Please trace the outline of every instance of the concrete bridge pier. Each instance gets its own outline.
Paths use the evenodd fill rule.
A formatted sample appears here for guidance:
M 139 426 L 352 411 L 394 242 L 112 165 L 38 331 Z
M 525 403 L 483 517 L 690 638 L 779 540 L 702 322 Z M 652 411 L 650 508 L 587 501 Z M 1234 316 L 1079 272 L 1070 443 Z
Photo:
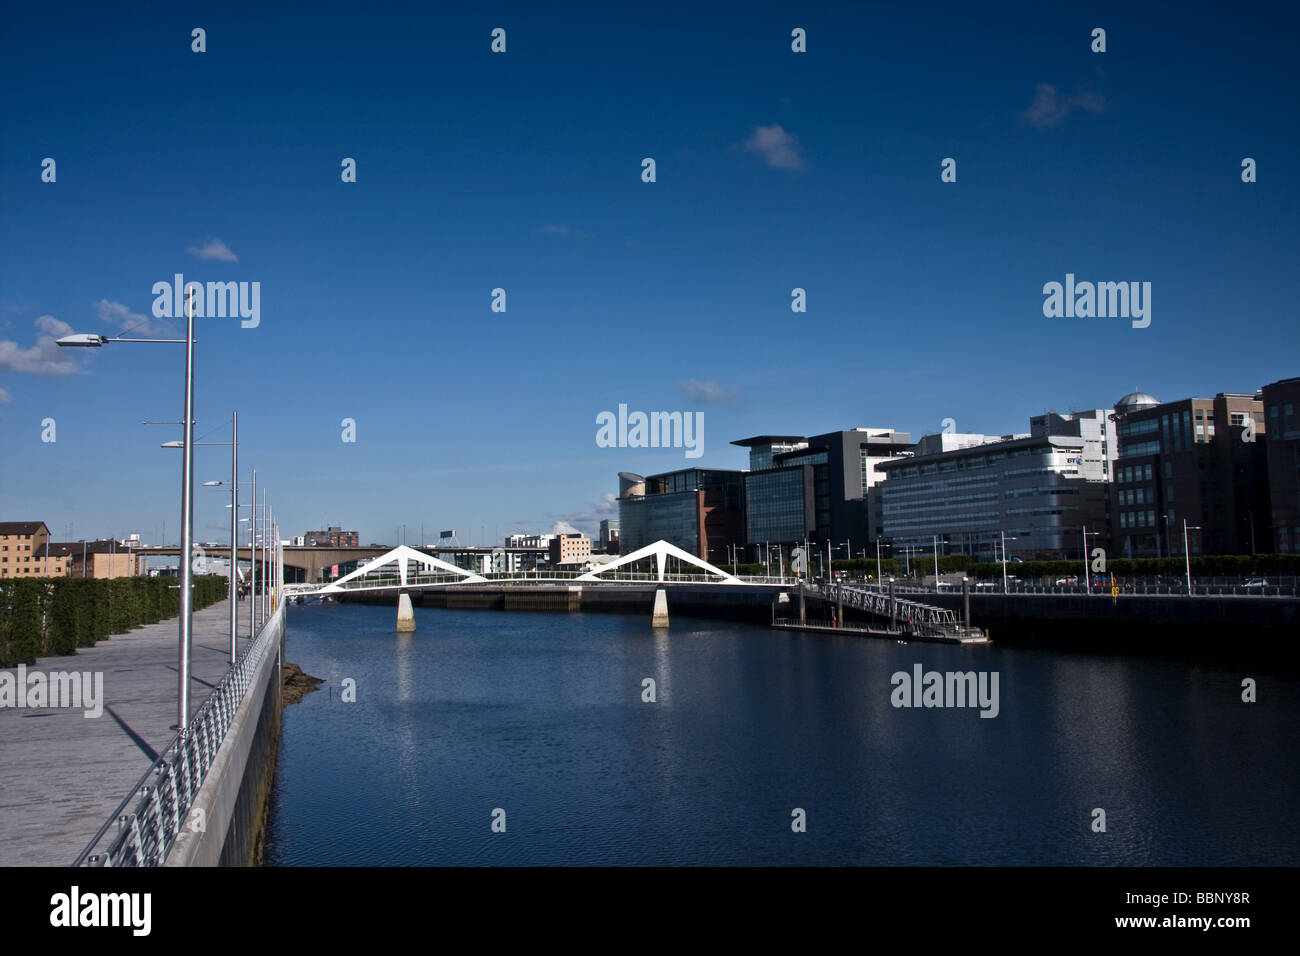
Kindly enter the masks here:
M 396 630 L 399 633 L 407 633 L 416 631 L 416 626 L 411 599 L 408 593 L 404 591 L 399 594 Z
M 669 624 L 668 608 L 666 596 L 666 592 L 664 588 L 658 588 L 655 593 L 652 615 L 652 627 L 659 628 L 667 628 Z

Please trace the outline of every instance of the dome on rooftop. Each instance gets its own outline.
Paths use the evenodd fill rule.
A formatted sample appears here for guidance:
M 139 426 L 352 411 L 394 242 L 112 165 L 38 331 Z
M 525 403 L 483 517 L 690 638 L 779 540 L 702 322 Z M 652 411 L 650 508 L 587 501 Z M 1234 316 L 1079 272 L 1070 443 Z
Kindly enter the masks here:
M 1115 404 L 1114 409 L 1119 415 L 1127 414 L 1160 405 L 1160 401 L 1150 394 L 1139 391 L 1135 391 L 1126 395 Z

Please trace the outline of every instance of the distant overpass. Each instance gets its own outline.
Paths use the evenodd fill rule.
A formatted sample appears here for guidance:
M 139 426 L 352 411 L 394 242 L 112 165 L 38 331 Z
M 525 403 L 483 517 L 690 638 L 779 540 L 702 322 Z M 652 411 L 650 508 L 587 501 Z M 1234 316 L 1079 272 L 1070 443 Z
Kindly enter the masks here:
M 283 547 L 286 581 L 303 582 L 318 582 L 324 569 L 353 562 L 363 563 L 390 552 L 392 548 L 386 545 L 341 548 L 325 546 L 288 546 Z M 430 554 L 490 554 L 500 552 L 540 555 L 549 553 L 545 547 L 522 547 L 470 546 L 456 545 L 442 547 L 430 546 L 423 549 Z M 179 545 L 138 546 L 129 550 L 143 557 L 175 557 L 180 555 Z M 229 559 L 229 545 L 205 545 L 195 545 L 194 555 Z M 236 549 L 240 562 L 250 561 L 250 547 L 242 546 Z M 261 576 L 261 558 L 259 554 L 259 579 Z

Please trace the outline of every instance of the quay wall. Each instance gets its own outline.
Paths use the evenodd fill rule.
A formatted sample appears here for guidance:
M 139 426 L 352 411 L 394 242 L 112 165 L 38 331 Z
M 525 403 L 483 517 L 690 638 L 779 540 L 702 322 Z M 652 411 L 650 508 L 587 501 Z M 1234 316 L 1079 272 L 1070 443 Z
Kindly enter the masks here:
M 164 866 L 246 866 L 258 860 L 264 838 L 269 795 L 272 785 L 281 730 L 283 703 L 280 675 L 285 635 L 285 606 L 282 602 L 262 630 L 271 629 L 274 644 L 259 664 L 249 688 L 212 765 L 199 790 L 180 837 L 175 842 Z M 195 833 L 191 822 L 202 818 L 206 822 L 202 831 Z

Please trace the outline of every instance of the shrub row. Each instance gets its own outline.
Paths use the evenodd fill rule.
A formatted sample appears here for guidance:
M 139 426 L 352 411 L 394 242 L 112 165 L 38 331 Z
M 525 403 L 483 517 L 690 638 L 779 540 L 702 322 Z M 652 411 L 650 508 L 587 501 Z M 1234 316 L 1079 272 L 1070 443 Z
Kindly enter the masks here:
M 37 657 L 75 654 L 78 647 L 90 647 L 98 640 L 179 614 L 179 591 L 176 577 L 82 578 L 20 578 L 5 581 L 0 587 L 0 667 L 34 662 Z M 227 597 L 227 577 L 203 575 L 194 578 L 194 609 L 201 609 Z

